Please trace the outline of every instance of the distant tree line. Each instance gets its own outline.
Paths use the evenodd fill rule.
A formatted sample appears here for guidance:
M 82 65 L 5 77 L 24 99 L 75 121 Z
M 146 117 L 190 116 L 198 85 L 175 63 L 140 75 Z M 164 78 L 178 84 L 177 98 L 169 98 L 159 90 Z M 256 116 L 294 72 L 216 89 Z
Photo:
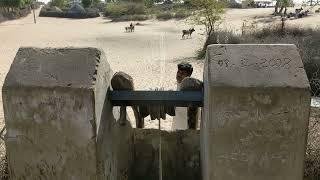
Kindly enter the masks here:
M 287 14 L 287 7 L 293 6 L 293 0 L 277 0 L 276 2 L 275 9 L 274 13 L 277 15 L 278 14 Z
M 4 10 L 2 11 L 6 11 L 8 12 L 13 11 L 19 8 L 24 8 L 32 4 L 32 0 L 0 0 L 0 9 Z
M 50 5 L 52 6 L 56 6 L 60 8 L 66 8 L 70 3 L 71 5 L 73 1 L 71 0 L 51 0 Z M 100 0 L 81 0 L 81 5 L 86 8 L 98 5 L 100 2 Z

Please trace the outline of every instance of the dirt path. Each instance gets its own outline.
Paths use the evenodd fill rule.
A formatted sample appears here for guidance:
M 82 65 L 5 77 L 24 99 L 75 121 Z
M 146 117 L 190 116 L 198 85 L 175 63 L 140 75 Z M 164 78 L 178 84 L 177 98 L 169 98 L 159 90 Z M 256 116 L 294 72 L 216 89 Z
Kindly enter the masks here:
M 175 82 L 176 64 L 184 60 L 191 61 L 195 68 L 194 76 L 198 78 L 202 79 L 202 64 L 198 61 L 194 60 L 195 52 L 202 44 L 203 37 L 196 32 L 191 39 L 185 40 L 181 40 L 181 30 L 191 26 L 182 21 L 171 21 L 161 22 L 152 20 L 143 22 L 143 26 L 136 26 L 134 33 L 124 33 L 124 27 L 128 25 L 128 22 L 120 23 L 111 23 L 107 19 L 101 18 L 77 20 L 50 18 L 37 18 L 37 24 L 33 24 L 33 16 L 29 15 L 28 17 L 21 19 L 7 22 L 0 24 L 0 64 L 0 83 L 1 86 L 19 47 L 25 46 L 46 47 L 59 47 L 72 46 L 79 47 L 88 46 L 100 48 L 106 52 L 109 63 L 114 71 L 123 71 L 128 73 L 133 76 L 135 83 L 136 89 L 145 89 L 160 87 L 167 89 L 175 89 Z M 157 124 L 146 120 L 147 127 L 156 128 Z M 171 127 L 171 121 L 165 121 L 162 126 L 167 129 Z M 3 122 L 3 113 L 2 106 L 0 106 L 0 122 Z M 133 118 L 131 110 L 128 114 Z

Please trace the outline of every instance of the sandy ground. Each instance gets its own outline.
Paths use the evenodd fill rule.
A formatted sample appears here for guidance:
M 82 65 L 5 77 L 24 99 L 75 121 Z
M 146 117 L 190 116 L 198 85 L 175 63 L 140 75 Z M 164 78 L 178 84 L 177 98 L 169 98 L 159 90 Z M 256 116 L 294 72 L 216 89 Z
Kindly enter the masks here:
M 202 79 L 202 62 L 194 59 L 195 51 L 203 44 L 203 37 L 197 33 L 193 34 L 193 39 L 181 40 L 181 30 L 192 26 L 183 21 L 171 21 L 161 22 L 153 20 L 142 22 L 143 26 L 137 26 L 134 33 L 125 33 L 124 28 L 129 22 L 113 23 L 106 19 L 102 18 L 77 20 L 48 18 L 37 18 L 37 24 L 33 24 L 33 15 L 27 17 L 19 20 L 10 21 L 0 24 L 0 60 L 1 64 L 0 69 L 0 84 L 2 85 L 10 66 L 19 47 L 25 46 L 44 47 L 63 47 L 67 46 L 82 47 L 87 46 L 100 48 L 105 51 L 108 60 L 114 72 L 119 71 L 124 71 L 131 75 L 134 79 L 136 89 L 143 90 L 149 90 L 150 88 L 163 87 L 166 89 L 175 89 L 175 76 L 177 63 L 184 61 L 188 61 L 192 63 L 194 67 L 194 77 Z M 151 121 L 146 118 L 146 128 L 157 128 L 157 121 Z M 168 121 L 163 121 L 162 125 L 166 129 L 170 129 L 172 121 L 168 117 Z M 2 106 L 0 106 L 0 122 L 3 122 L 3 113 Z M 129 115 L 133 121 L 133 114 L 130 107 Z
M 33 24 L 33 15 L 27 17 L 19 20 L 9 21 L 0 24 L 0 83 L 1 86 L 19 47 L 25 46 L 44 47 L 64 47 L 68 46 L 79 47 L 83 47 L 87 46 L 101 48 L 106 52 L 109 63 L 114 71 L 123 71 L 133 76 L 136 89 L 143 90 L 149 90 L 150 88 L 163 87 L 168 90 L 176 88 L 175 79 L 176 67 L 179 62 L 186 61 L 194 65 L 194 71 L 193 76 L 202 80 L 203 66 L 203 61 L 194 59 L 195 53 L 202 45 L 204 40 L 203 27 L 196 25 L 196 32 L 191 39 L 181 40 L 181 30 L 194 26 L 188 21 L 176 21 L 172 20 L 163 22 L 152 20 L 144 21 L 141 26 L 137 26 L 135 33 L 124 33 L 124 27 L 128 25 L 128 22 L 112 23 L 107 19 L 101 18 L 77 20 L 37 17 L 37 24 Z M 222 26 L 234 30 L 240 30 L 243 21 L 247 20 L 251 21 L 255 20 L 262 24 L 267 20 L 270 22 L 276 21 L 268 15 L 272 13 L 273 9 L 231 9 L 226 12 Z M 304 27 L 315 27 L 320 24 L 320 15 L 315 15 L 312 17 L 290 21 L 291 24 L 297 24 Z M 146 117 L 146 128 L 157 128 L 158 123 Z M 162 128 L 168 130 L 171 128 L 172 118 L 168 116 L 167 120 L 162 122 Z M 0 106 L 0 123 L 3 124 L 3 113 L 2 106 Z M 130 108 L 129 115 L 133 121 L 133 114 Z
M 240 31 L 242 25 L 244 21 L 248 21 L 248 23 L 255 22 L 259 28 L 264 27 L 272 25 L 276 25 L 281 23 L 279 15 L 278 17 L 271 15 L 274 11 L 274 8 L 255 8 L 253 9 L 228 9 L 225 14 L 223 20 L 224 18 L 224 22 L 222 23 L 222 27 L 231 30 L 236 31 Z M 286 23 L 289 26 L 296 26 L 306 28 L 320 28 L 320 13 L 316 14 L 315 15 L 314 10 L 320 7 L 320 6 L 318 6 L 311 9 L 310 8 L 312 7 L 305 7 L 304 10 L 308 10 L 309 9 L 311 13 L 311 15 L 307 17 L 299 19 L 296 19 L 292 18 L 287 20 Z M 299 7 L 289 8 L 288 8 L 287 12 L 293 12 L 294 14 L 295 8 L 300 8 L 300 5 Z

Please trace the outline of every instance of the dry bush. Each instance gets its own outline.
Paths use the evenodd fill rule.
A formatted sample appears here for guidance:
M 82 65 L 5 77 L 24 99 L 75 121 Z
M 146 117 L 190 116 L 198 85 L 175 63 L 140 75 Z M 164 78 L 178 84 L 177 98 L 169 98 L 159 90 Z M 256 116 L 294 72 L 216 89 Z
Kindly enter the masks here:
M 156 17 L 158 20 L 166 20 L 173 19 L 174 18 L 174 14 L 170 12 L 161 12 L 157 14 Z
M 7 180 L 11 179 L 9 177 L 8 168 L 6 156 L 2 156 L 1 158 L 0 156 L 0 179 L 3 180 Z
M 308 141 L 305 158 L 305 169 L 304 178 L 306 180 L 320 180 L 320 122 L 320 108 L 312 108 L 311 114 L 310 115 L 309 128 L 308 137 Z
M 5 144 L 2 138 L 0 140 L 0 179 L 3 180 L 9 180 L 8 164 L 7 163 L 6 153 Z M 0 134 L 1 138 L 3 136 L 2 134 L 3 132 Z
M 197 54 L 199 58 L 203 58 L 205 54 L 206 47 L 211 44 L 274 44 L 295 44 L 297 47 L 301 56 L 311 87 L 311 91 L 313 96 L 320 96 L 320 74 L 319 70 L 320 64 L 320 29 L 304 29 L 296 27 L 287 27 L 283 28 L 277 24 L 276 25 L 258 30 L 253 26 L 249 26 L 249 28 L 242 28 L 242 34 L 237 34 L 232 31 L 224 30 L 217 30 L 212 33 L 207 39 L 205 43 L 203 48 Z
M 105 11 L 105 16 L 113 18 L 118 18 L 125 15 L 141 15 L 146 14 L 145 7 L 142 3 L 121 2 L 120 2 L 116 3 L 110 3 L 106 6 Z
M 230 30 L 217 30 L 211 33 L 211 34 L 206 40 L 203 48 L 198 51 L 197 52 L 197 57 L 200 59 L 204 57 L 205 56 L 206 48 L 208 45 L 213 44 L 237 44 L 241 43 L 241 37 Z
M 116 18 L 112 18 L 112 22 L 116 22 L 129 21 L 144 21 L 150 18 L 148 17 L 150 16 L 144 15 L 124 15 Z
M 186 9 L 178 9 L 175 14 L 174 17 L 174 18 L 179 19 L 183 19 L 188 17 L 191 16 L 192 13 Z

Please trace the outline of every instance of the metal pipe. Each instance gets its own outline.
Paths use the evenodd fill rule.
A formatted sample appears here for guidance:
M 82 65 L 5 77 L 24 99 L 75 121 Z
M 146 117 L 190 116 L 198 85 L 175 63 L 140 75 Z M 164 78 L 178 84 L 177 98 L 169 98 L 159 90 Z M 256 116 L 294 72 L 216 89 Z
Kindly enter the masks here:
M 112 103 L 113 106 L 121 106 L 126 105 L 124 106 L 143 105 L 162 105 L 178 107 L 185 107 L 194 106 L 203 107 L 203 91 L 109 91 L 108 94 L 109 99 Z

